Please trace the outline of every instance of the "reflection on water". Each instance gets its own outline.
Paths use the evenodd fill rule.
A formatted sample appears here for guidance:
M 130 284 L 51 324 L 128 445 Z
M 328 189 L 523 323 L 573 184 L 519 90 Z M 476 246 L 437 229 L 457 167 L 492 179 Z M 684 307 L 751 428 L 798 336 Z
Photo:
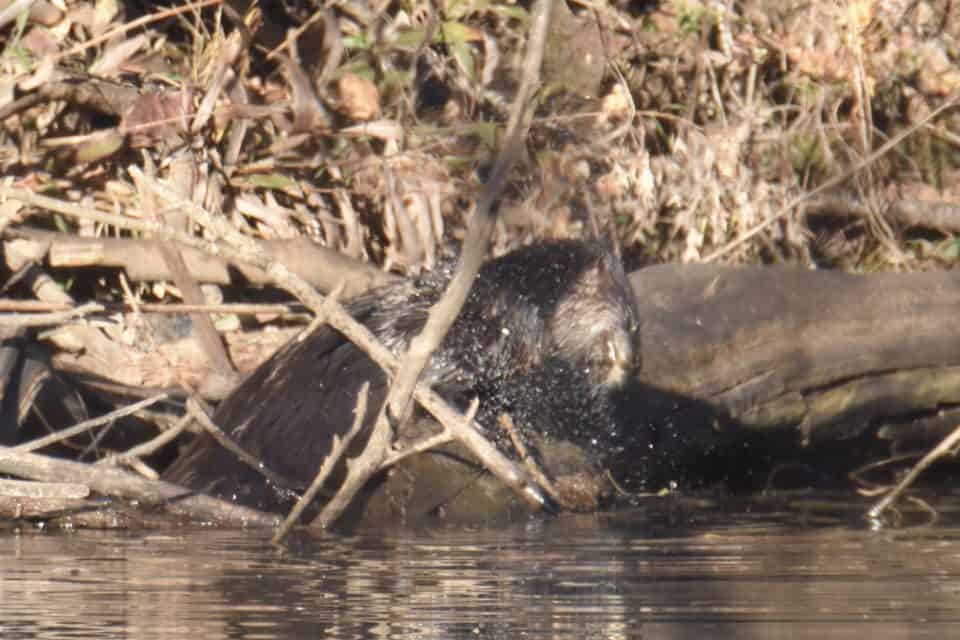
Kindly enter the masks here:
M 875 532 L 856 523 L 811 526 L 798 524 L 797 518 L 745 509 L 733 514 L 695 505 L 660 506 L 607 517 L 565 517 L 496 529 L 399 531 L 384 535 L 299 536 L 285 554 L 269 546 L 266 532 L 183 530 L 129 534 L 110 532 L 0 532 L 0 637 L 5 640 L 75 638 L 446 638 L 775 638 L 870 637 L 874 639 L 948 636 L 960 616 L 960 530 L 954 526 Z

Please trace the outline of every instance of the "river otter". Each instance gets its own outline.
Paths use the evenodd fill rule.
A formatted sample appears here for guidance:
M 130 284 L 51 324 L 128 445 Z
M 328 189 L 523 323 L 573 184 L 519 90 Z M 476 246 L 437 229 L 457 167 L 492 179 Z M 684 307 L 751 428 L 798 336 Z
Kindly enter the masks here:
M 615 417 L 612 396 L 636 370 L 638 318 L 632 291 L 618 259 L 600 243 L 555 240 L 526 247 L 484 264 L 461 313 L 424 372 L 423 379 L 451 401 L 464 408 L 475 397 L 481 401 L 477 421 L 506 451 L 511 448 L 496 420 L 501 413 L 510 412 L 520 436 L 535 435 L 567 440 L 603 454 L 621 448 L 624 434 Z M 296 491 L 310 482 L 330 447 L 333 435 L 343 433 L 352 421 L 357 392 L 364 380 L 371 382 L 366 424 L 370 426 L 388 392 L 386 375 L 364 353 L 330 327 L 322 327 L 308 335 L 295 338 L 251 374 L 218 408 L 213 420 L 240 445 L 280 477 L 290 480 L 293 487 L 274 487 L 207 436 L 202 434 L 164 475 L 170 481 L 262 509 L 279 510 L 290 506 Z M 372 291 L 349 302 L 347 309 L 397 355 L 402 354 L 450 280 L 455 262 L 446 259 L 429 273 Z

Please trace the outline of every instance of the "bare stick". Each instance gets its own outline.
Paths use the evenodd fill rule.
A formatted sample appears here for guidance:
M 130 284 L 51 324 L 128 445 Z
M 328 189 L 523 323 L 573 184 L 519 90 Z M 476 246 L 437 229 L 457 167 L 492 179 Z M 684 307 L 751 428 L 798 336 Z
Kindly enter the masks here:
M 32 313 L 18 313 L 6 315 L 0 315 L 0 326 L 27 327 L 40 327 L 64 324 L 83 316 L 105 311 L 104 305 L 96 303 L 87 303 L 62 311 L 36 314 Z
M 83 484 L 60 482 L 47 482 L 0 479 L 0 495 L 8 497 L 54 498 L 65 499 L 82 499 L 88 497 L 90 493 L 89 487 Z
M 154 504 L 164 503 L 170 512 L 198 520 L 215 520 L 220 523 L 242 526 L 270 527 L 277 526 L 278 518 L 255 510 L 219 500 L 208 496 L 186 492 L 181 488 L 165 482 L 148 480 L 119 469 L 99 467 L 0 447 L 0 472 L 30 479 L 43 481 L 80 483 L 101 494 L 135 499 Z
M 139 18 L 117 26 L 99 36 L 83 42 L 64 52 L 53 57 L 55 61 L 83 52 L 103 42 L 108 41 L 116 36 L 138 28 L 142 26 L 184 13 L 196 11 L 204 7 L 221 4 L 222 0 L 199 0 L 180 7 L 169 8 Z
M 246 451 L 235 442 L 218 426 L 214 423 L 201 405 L 193 398 L 188 398 L 186 405 L 188 413 L 202 426 L 205 431 L 211 435 L 218 444 L 229 451 L 242 462 L 265 477 L 269 482 L 281 487 L 294 487 L 298 484 L 280 476 L 262 464 L 260 460 Z
M 238 376 L 236 369 L 209 314 L 195 313 L 190 315 L 194 336 L 207 362 L 216 373 L 234 384 Z M 203 304 L 205 299 L 199 283 L 190 273 L 179 245 L 172 243 L 158 243 L 158 249 L 175 285 L 186 303 Z M 187 228 L 186 218 L 171 210 L 157 211 L 156 198 L 137 183 L 141 203 L 152 214 L 150 219 L 156 219 L 169 226 L 183 229 Z M 192 193 L 192 185 L 186 184 L 184 166 L 188 164 L 192 168 L 192 161 L 183 156 L 179 156 L 171 169 L 177 187 L 184 199 L 189 198 Z
M 457 317 L 483 261 L 495 224 L 492 207 L 506 183 L 507 175 L 522 151 L 530 118 L 529 100 L 538 81 L 552 0 L 536 0 L 524 67 L 524 73 L 507 128 L 507 144 L 499 155 L 470 222 L 457 267 L 444 295 L 431 310 L 422 331 L 413 339 L 376 420 L 373 432 L 362 455 L 351 464 L 347 479 L 319 516 L 319 526 L 325 527 L 338 518 L 357 492 L 381 466 L 387 455 L 392 437 L 392 420 L 402 421 L 408 417 L 411 398 L 423 369 Z M 468 439 L 488 452 L 480 459 L 486 463 L 494 447 L 469 427 L 456 435 L 466 444 Z M 541 506 L 547 502 L 539 488 L 524 480 L 522 494 L 528 500 L 532 498 Z M 486 447 L 479 445 L 478 437 L 485 441 Z M 515 469 L 511 475 L 520 476 Z
M 192 415 L 188 414 L 181 417 L 173 427 L 165 430 L 157 436 L 146 442 L 131 448 L 121 454 L 113 454 L 100 459 L 95 464 L 107 465 L 124 464 L 136 459 L 152 454 L 177 438 L 195 419 Z
M 126 465 L 133 471 L 137 473 L 141 476 L 152 480 L 156 480 L 160 477 L 157 471 L 141 460 L 137 458 L 128 458 L 126 461 Z
M 369 456 L 368 451 L 387 451 L 391 441 L 391 433 L 387 422 L 383 421 L 376 425 L 363 452 L 358 458 L 347 462 L 347 476 L 333 497 L 325 506 L 315 521 L 318 526 L 325 529 L 338 519 L 357 493 L 378 470 L 383 456 Z M 366 382 L 358 399 L 355 421 L 348 435 L 352 440 L 354 430 L 358 430 L 366 411 L 366 392 L 369 386 Z M 387 425 L 387 430 L 382 429 L 383 425 Z M 333 468 L 331 463 L 327 473 Z M 359 410 L 362 401 L 363 411 Z
M 394 417 L 405 417 L 413 388 L 431 356 L 451 327 L 467 298 L 473 282 L 483 263 L 496 220 L 493 205 L 502 192 L 508 175 L 524 148 L 531 115 L 530 102 L 539 79 L 541 65 L 553 0 L 538 0 L 535 4 L 521 82 L 511 110 L 506 133 L 506 144 L 499 154 L 470 221 L 455 272 L 444 295 L 433 307 L 422 330 L 411 342 L 385 404 L 392 412 Z
M 256 241 L 243 235 L 193 202 L 184 200 L 171 189 L 160 182 L 143 176 L 144 182 L 171 204 L 188 210 L 194 220 L 224 237 L 231 245 L 207 240 L 150 221 L 108 213 L 37 194 L 25 189 L 13 188 L 0 185 L 0 198 L 11 199 L 71 217 L 149 234 L 196 248 L 211 255 L 220 256 L 234 263 L 252 265 L 267 273 L 270 279 L 294 295 L 312 311 L 365 351 L 375 362 L 391 375 L 396 368 L 396 359 L 388 349 L 380 344 L 367 328 L 353 319 L 335 300 L 325 299 L 301 278 L 287 269 L 283 264 L 264 255 Z M 144 176 L 137 167 L 130 167 L 130 174 Z M 146 215 L 134 210 L 135 215 Z
M 34 2 L 34 0 L 17 0 L 4 7 L 2 11 L 0 11 L 0 28 L 4 27 L 10 22 L 16 19 L 22 12 L 27 11 Z
M 312 503 L 352 441 L 362 428 L 367 410 L 369 387 L 369 382 L 364 382 L 358 394 L 354 411 L 355 415 L 353 423 L 342 439 L 335 435 L 330 453 L 325 458 L 317 474 L 309 487 L 288 515 L 271 540 L 272 544 L 280 544 L 292 528 L 299 520 L 304 510 Z
M 467 421 L 461 413 L 451 407 L 441 396 L 431 389 L 418 385 L 414 392 L 414 396 L 418 402 L 446 428 L 452 432 L 455 438 L 469 450 L 492 473 L 535 508 L 544 508 L 548 503 L 539 488 L 531 483 L 518 466 L 504 456 L 495 446 Z
M 439 432 L 424 438 L 401 450 L 392 452 L 387 455 L 382 462 L 380 468 L 385 469 L 396 464 L 410 456 L 428 451 L 448 443 L 454 440 L 453 434 L 447 429 L 444 429 Z
M 32 300 L 16 300 L 0 299 L 0 313 L 44 314 L 51 319 L 47 322 L 37 322 L 41 326 L 65 322 L 75 318 L 98 313 L 134 312 L 134 305 L 127 303 L 88 303 L 80 305 Z M 136 304 L 136 310 L 145 313 L 170 314 L 197 313 L 210 313 L 244 315 L 270 314 L 281 315 L 305 314 L 306 308 L 300 305 L 286 304 L 258 303 L 183 304 L 179 303 L 141 303 Z M 0 315 L 0 323 L 7 324 L 9 316 Z M 52 316 L 48 315 L 63 312 L 70 312 L 61 316 Z
M 401 450 L 393 450 L 387 454 L 381 465 L 381 469 L 386 469 L 415 454 L 422 453 L 455 440 L 453 434 L 450 429 L 444 428 L 441 424 L 441 430 L 433 435 L 427 436 Z M 479 408 L 479 398 L 474 397 L 463 417 L 464 422 L 468 424 L 472 423 Z
M 169 393 L 163 392 L 141 401 L 121 408 L 93 419 L 84 421 L 74 426 L 28 442 L 12 447 L 13 451 L 28 452 L 35 451 L 70 438 L 90 430 L 98 426 L 109 423 L 119 418 L 131 415 L 145 408 L 170 397 Z
M 570 505 L 565 504 L 558 490 L 537 463 L 533 456 L 531 456 L 518 431 L 510 413 L 501 413 L 498 420 L 499 425 L 509 436 L 513 445 L 528 471 L 545 490 L 549 492 L 552 498 L 568 509 Z
M 917 478 L 924 470 L 940 458 L 951 454 L 951 450 L 960 442 L 960 424 L 934 448 L 918 461 L 896 486 L 872 507 L 868 511 L 866 515 L 870 519 L 878 519 L 893 503 Z
M 50 266 L 69 268 L 82 267 L 117 267 L 123 269 L 134 280 L 169 280 L 173 276 L 163 259 L 159 243 L 153 238 L 109 237 L 82 237 L 24 227 L 7 227 L 2 229 L 6 238 L 25 240 L 37 248 L 29 250 L 35 255 L 46 254 Z M 346 296 L 351 297 L 375 287 L 394 282 L 398 277 L 369 264 L 301 238 L 297 239 L 260 239 L 258 243 L 262 251 L 276 259 L 282 259 L 286 266 L 322 291 L 331 291 L 339 282 L 347 281 Z M 242 274 L 243 279 L 258 284 L 269 284 L 270 280 L 262 270 L 244 263 L 229 265 L 222 259 L 192 247 L 181 246 L 180 250 L 190 275 L 199 281 L 220 284 L 229 284 L 236 281 L 230 267 Z
M 138 210 L 130 210 L 128 216 L 109 213 L 63 200 L 34 193 L 30 190 L 2 185 L 0 189 L 1 201 L 14 200 L 81 220 L 86 220 L 115 227 L 154 235 L 160 238 L 177 242 L 203 251 L 215 256 L 225 255 L 222 246 L 218 243 L 200 238 L 191 234 L 173 229 L 154 221 L 143 219 L 147 214 Z

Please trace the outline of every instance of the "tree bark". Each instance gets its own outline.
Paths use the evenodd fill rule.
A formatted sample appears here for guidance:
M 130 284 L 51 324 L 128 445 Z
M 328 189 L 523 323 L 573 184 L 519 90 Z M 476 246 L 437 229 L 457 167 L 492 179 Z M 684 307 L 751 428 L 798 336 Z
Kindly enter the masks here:
M 660 265 L 635 272 L 631 277 L 641 306 L 643 367 L 640 381 L 654 393 L 662 392 L 672 399 L 664 411 L 679 425 L 687 412 L 708 410 L 726 429 L 769 430 L 799 428 L 805 441 L 855 436 L 872 424 L 908 416 L 924 417 L 943 407 L 960 403 L 960 341 L 956 336 L 955 318 L 960 305 L 960 280 L 950 272 L 855 275 L 850 273 L 779 268 L 740 268 L 706 265 Z

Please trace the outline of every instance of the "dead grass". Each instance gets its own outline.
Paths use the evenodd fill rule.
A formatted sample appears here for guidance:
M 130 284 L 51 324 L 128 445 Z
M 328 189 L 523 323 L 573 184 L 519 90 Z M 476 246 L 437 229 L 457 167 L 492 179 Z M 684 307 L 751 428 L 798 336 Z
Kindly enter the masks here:
M 138 16 L 141 5 L 122 5 L 112 14 L 103 6 L 80 2 L 63 11 L 37 3 L 29 18 L 7 22 L 2 77 L 7 110 L 0 149 L 4 172 L 16 185 L 136 216 L 149 207 L 126 169 L 135 164 L 165 180 L 179 179 L 187 195 L 230 218 L 244 233 L 263 238 L 310 237 L 328 248 L 404 271 L 430 261 L 441 244 L 458 237 L 503 125 L 504 107 L 512 95 L 527 16 L 520 5 L 447 5 L 440 15 L 429 5 L 386 5 L 381 13 L 311 12 L 307 3 L 289 3 L 290 14 L 248 12 L 243 28 L 229 6 L 206 2 Z M 625 247 L 653 261 L 701 261 L 766 221 L 794 197 L 841 173 L 960 90 L 960 18 L 952 3 L 858 2 L 596 4 L 561 13 L 554 31 L 579 35 L 547 52 L 542 100 L 526 163 L 515 174 L 497 244 L 500 249 L 532 237 L 581 235 L 590 215 L 615 228 Z M 902 199 L 957 205 L 958 114 L 954 110 L 927 124 L 897 148 L 838 189 L 850 206 L 809 215 L 800 208 L 721 259 L 739 262 L 796 261 L 862 268 L 916 268 L 932 258 L 953 258 L 953 237 L 935 233 L 914 244 L 909 230 L 883 218 L 885 210 Z M 115 234 L 108 226 L 60 224 L 48 212 L 28 212 L 33 222 L 80 234 Z M 29 95 L 44 98 L 40 104 L 9 110 Z

